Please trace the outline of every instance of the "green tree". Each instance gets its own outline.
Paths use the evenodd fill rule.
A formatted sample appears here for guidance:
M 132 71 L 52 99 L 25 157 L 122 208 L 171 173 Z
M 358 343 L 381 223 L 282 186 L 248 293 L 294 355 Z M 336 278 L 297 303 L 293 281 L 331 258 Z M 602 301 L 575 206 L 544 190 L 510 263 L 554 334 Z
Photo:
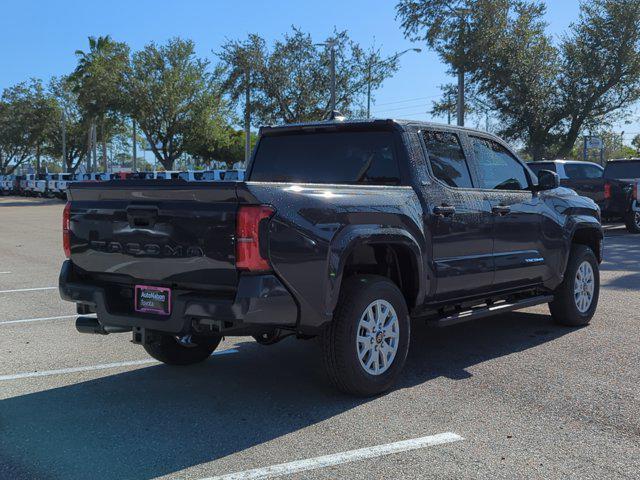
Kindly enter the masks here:
M 189 152 L 196 160 L 200 160 L 206 163 L 216 160 L 226 163 L 227 168 L 231 168 L 235 163 L 244 161 L 245 135 L 244 130 L 236 130 L 229 127 L 222 133 L 211 139 L 211 143 L 205 142 L 200 142 L 190 148 Z M 250 143 L 253 147 L 257 141 L 257 134 L 251 133 Z
M 174 161 L 189 150 L 196 150 L 198 145 L 211 143 L 218 136 L 223 135 L 231 113 L 222 96 L 220 83 L 217 73 L 208 71 L 209 61 L 195 57 L 194 42 L 175 38 L 165 45 L 149 44 L 141 51 L 133 54 L 132 67 L 126 76 L 124 84 L 128 102 L 126 109 L 131 117 L 136 120 L 156 158 L 168 170 L 173 168 Z
M 67 172 L 74 172 L 85 158 L 87 153 L 87 132 L 90 122 L 84 117 L 78 102 L 78 95 L 74 91 L 68 77 L 53 78 L 50 80 L 49 91 L 56 100 L 57 108 L 48 136 L 44 153 L 52 157 L 62 159 L 63 170 Z M 65 149 L 63 149 L 63 122 L 65 133 Z M 66 155 L 63 159 L 63 150 Z
M 640 134 L 638 134 L 634 136 L 631 143 L 633 147 L 634 147 L 636 151 L 636 155 L 640 155 Z
M 7 174 L 12 172 L 18 167 L 32 158 L 36 158 L 36 168 L 40 168 L 40 157 L 56 111 L 54 100 L 43 91 L 42 83 L 38 80 L 26 81 L 4 90 L 0 102 L 0 172 Z
M 330 95 L 331 86 L 330 73 L 330 49 L 328 45 L 318 47 L 310 35 L 293 26 L 292 32 L 286 34 L 269 49 L 266 40 L 256 34 L 252 34 L 245 40 L 228 41 L 218 54 L 226 73 L 225 86 L 234 101 L 244 100 L 246 86 L 249 82 L 253 125 L 315 121 L 327 118 L 331 112 Z M 366 50 L 348 37 L 347 31 L 335 31 L 331 39 L 335 42 L 336 62 L 336 107 L 342 114 L 352 115 L 363 115 L 368 81 L 374 91 L 399 68 L 397 57 L 383 58 L 379 50 Z
M 78 102 L 88 119 L 96 123 L 99 127 L 99 140 L 102 146 L 102 161 L 105 168 L 107 159 L 107 143 L 114 133 L 114 129 L 120 127 L 121 118 L 117 114 L 125 108 L 126 100 L 122 86 L 126 74 L 129 68 L 129 48 L 125 43 L 113 41 L 109 35 L 97 37 L 89 37 L 89 50 L 85 52 L 81 50 L 76 50 L 77 65 L 70 78 L 74 85 L 74 89 L 78 96 Z
M 34 147 L 35 170 L 39 173 L 43 172 L 41 160 L 51 131 L 54 127 L 59 109 L 55 98 L 45 91 L 40 80 L 33 80 L 30 86 L 30 95 L 31 110 L 30 114 L 31 120 L 28 126 Z
M 464 67 L 474 89 L 493 110 L 500 121 L 502 136 L 523 141 L 534 159 L 568 156 L 580 134 L 597 126 L 602 126 L 624 117 L 633 103 L 640 98 L 640 4 L 635 0 L 595 0 L 581 4 L 580 18 L 556 46 L 546 31 L 544 3 L 531 0 L 401 0 L 397 9 L 406 36 L 414 41 L 426 41 L 454 70 L 464 58 Z M 462 21 L 460 12 L 464 12 L 464 35 L 460 41 L 449 29 Z

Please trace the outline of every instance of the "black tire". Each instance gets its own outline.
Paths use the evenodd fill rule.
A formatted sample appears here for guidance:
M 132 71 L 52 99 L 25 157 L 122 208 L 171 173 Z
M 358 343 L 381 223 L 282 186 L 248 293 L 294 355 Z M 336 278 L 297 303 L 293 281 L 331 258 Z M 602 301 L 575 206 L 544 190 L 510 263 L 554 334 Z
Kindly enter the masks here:
M 144 348 L 151 357 L 163 363 L 170 365 L 190 365 L 204 361 L 210 356 L 220 343 L 221 337 L 206 337 L 194 338 L 191 345 L 186 346 L 180 343 L 176 337 L 169 335 L 159 335 L 154 342 L 144 345 Z
M 627 230 L 631 233 L 636 234 L 640 234 L 640 212 L 630 211 L 625 217 L 625 223 Z
M 561 325 L 576 327 L 588 325 L 594 315 L 598 304 L 600 284 L 599 269 L 597 260 L 594 253 L 589 247 L 582 245 L 572 245 L 571 252 L 567 267 L 562 284 L 558 287 L 554 293 L 554 299 L 549 305 L 550 312 L 555 322 Z M 576 278 L 578 270 L 583 262 L 589 262 L 593 271 L 593 292 L 590 305 L 585 311 L 581 311 L 578 307 L 574 291 L 576 287 Z
M 340 299 L 331 323 L 325 330 L 322 339 L 324 364 L 328 377 L 334 386 L 345 393 L 364 397 L 377 395 L 390 389 L 398 378 L 404 366 L 408 352 L 410 335 L 410 322 L 406 302 L 403 295 L 396 285 L 385 277 L 373 275 L 358 275 L 345 280 L 341 289 Z M 368 306 L 377 299 L 388 302 L 394 308 L 398 321 L 398 339 L 396 352 L 390 364 L 384 372 L 375 375 L 367 372 L 358 357 L 356 339 L 359 322 Z

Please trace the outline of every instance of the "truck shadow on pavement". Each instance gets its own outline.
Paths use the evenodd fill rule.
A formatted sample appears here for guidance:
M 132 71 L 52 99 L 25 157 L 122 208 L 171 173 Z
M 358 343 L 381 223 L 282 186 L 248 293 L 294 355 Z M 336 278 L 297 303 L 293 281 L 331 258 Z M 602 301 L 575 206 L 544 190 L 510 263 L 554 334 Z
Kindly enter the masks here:
M 126 479 L 147 479 L 167 475 L 239 452 L 301 430 L 358 407 L 365 408 L 368 402 L 392 402 L 391 398 L 356 399 L 334 392 L 323 375 L 318 341 L 287 340 L 267 348 L 251 341 L 236 344 L 239 353 L 216 356 L 204 364 L 182 368 L 157 365 L 6 399 L 0 402 L 0 478 Z M 414 321 L 411 351 L 398 389 L 410 388 L 441 376 L 460 382 L 472 375 L 466 369 L 483 362 L 544 344 L 573 331 L 554 325 L 547 314 L 519 312 L 442 329 L 431 329 Z M 259 457 L 250 459 L 249 468 L 265 466 L 265 460 Z M 295 438 L 281 441 L 296 450 Z M 35 388 L 46 379 L 33 379 Z M 227 465 L 224 472 L 235 471 Z

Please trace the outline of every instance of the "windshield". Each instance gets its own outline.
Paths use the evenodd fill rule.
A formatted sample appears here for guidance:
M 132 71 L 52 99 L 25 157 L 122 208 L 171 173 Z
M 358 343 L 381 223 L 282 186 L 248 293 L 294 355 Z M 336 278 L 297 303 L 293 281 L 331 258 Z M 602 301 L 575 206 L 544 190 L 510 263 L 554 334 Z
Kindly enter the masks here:
M 609 179 L 617 179 L 640 178 L 640 160 L 636 160 L 632 161 L 621 161 L 611 162 L 607 164 L 604 173 L 604 178 Z
M 351 131 L 349 132 L 325 132 L 295 133 L 266 136 L 261 139 L 255 157 L 251 173 L 251 180 L 294 183 L 328 183 L 390 185 L 398 185 L 401 181 L 393 145 L 393 133 L 385 131 Z

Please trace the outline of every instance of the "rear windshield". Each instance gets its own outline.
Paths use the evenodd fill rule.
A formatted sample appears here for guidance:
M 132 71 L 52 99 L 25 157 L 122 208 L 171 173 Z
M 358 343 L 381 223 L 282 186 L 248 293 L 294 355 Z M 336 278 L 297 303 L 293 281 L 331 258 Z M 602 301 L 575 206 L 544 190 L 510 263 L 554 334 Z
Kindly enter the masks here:
M 556 166 L 553 162 L 549 162 L 547 163 L 528 163 L 527 165 L 534 173 L 537 176 L 540 170 L 549 170 L 553 172 L 556 172 Z
M 640 161 L 621 161 L 619 162 L 611 162 L 606 165 L 604 173 L 604 178 L 611 179 L 623 179 L 640 178 Z
M 260 141 L 254 160 L 250 180 L 255 181 L 264 181 L 294 183 L 328 183 L 394 185 L 400 184 L 400 176 L 394 150 L 393 133 L 380 131 L 367 132 L 318 132 L 285 134 L 263 137 Z

